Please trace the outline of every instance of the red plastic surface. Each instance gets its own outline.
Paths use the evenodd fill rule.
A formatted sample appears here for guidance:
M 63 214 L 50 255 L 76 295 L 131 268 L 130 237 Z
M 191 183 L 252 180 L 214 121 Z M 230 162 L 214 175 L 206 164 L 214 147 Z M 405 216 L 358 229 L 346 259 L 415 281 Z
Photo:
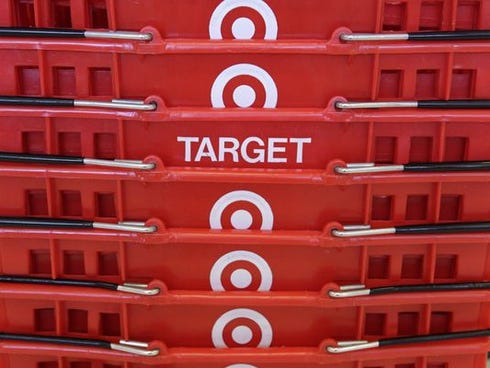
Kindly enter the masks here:
M 373 340 L 389 337 L 445 333 L 468 330 L 486 329 L 490 327 L 489 291 L 425 293 L 374 296 L 351 299 L 332 299 L 326 295 L 329 285 L 320 293 L 291 292 L 251 293 L 166 292 L 164 284 L 154 281 L 149 286 L 162 288 L 161 295 L 145 297 L 108 291 L 65 287 L 2 284 L 1 325 L 2 331 L 14 333 L 53 335 L 87 338 L 120 339 L 132 339 L 138 341 L 162 341 L 169 347 L 211 347 L 222 348 L 245 347 L 316 347 L 327 337 L 342 340 L 362 339 Z
M 0 191 L 10 194 L 3 199 L 1 216 L 42 216 L 66 218 L 81 218 L 105 222 L 122 221 L 145 221 L 151 218 L 159 218 L 167 227 L 176 228 L 282 230 L 321 230 L 327 223 L 336 221 L 344 224 L 369 224 L 379 227 L 389 227 L 395 224 L 412 224 L 457 221 L 483 221 L 489 217 L 490 199 L 487 195 L 490 184 L 486 181 L 472 182 L 470 178 L 456 182 L 446 181 L 443 177 L 435 182 L 385 183 L 341 185 L 260 184 L 243 181 L 234 183 L 214 182 L 212 177 L 204 178 L 199 182 L 180 181 L 160 182 L 150 182 L 107 180 L 82 180 L 46 178 L 20 178 L 11 176 L 2 178 Z M 416 175 L 411 175 L 412 180 L 416 180 Z
M 222 234 L 211 237 L 205 235 L 171 231 L 168 244 L 144 244 L 133 242 L 101 241 L 101 236 L 83 239 L 81 234 L 64 238 L 36 239 L 30 234 L 18 234 L 24 237 L 9 238 L 5 233 L 0 240 L 0 273 L 5 274 L 29 275 L 40 277 L 95 279 L 114 282 L 136 281 L 147 282 L 153 278 L 162 279 L 170 290 L 247 290 L 274 291 L 301 290 L 319 291 L 326 283 L 335 282 L 341 285 L 356 284 L 365 284 L 369 287 L 404 284 L 443 283 L 484 280 L 490 279 L 490 260 L 488 239 L 473 240 L 469 239 L 456 241 L 450 236 L 446 237 L 447 243 L 433 243 L 429 240 L 410 239 L 404 242 L 394 236 L 376 243 L 369 239 L 349 245 L 341 242 L 320 247 L 320 239 L 313 240 L 305 235 L 298 238 L 298 244 L 302 239 L 305 244 L 287 246 L 285 241 L 280 245 L 266 244 L 267 239 L 248 240 Z
M 110 46 L 87 46 L 68 44 L 63 51 L 48 50 L 31 40 L 20 42 L 2 43 L 0 57 L 4 63 L 0 93 L 4 95 L 37 95 L 85 98 L 102 97 L 145 98 L 150 95 L 160 96 L 167 106 L 222 107 L 311 107 L 324 108 L 333 97 L 340 95 L 352 100 L 399 99 L 490 98 L 487 82 L 490 78 L 488 48 L 478 51 L 453 47 L 446 44 L 428 45 L 422 49 L 418 46 L 394 47 L 396 54 L 391 54 L 378 45 L 369 50 L 361 52 L 356 45 L 338 45 L 331 50 L 319 45 L 311 50 L 291 50 L 287 44 L 273 53 L 261 53 L 260 48 L 237 49 L 238 54 L 226 53 L 227 47 L 215 47 L 190 43 L 187 50 L 176 50 L 177 54 L 161 54 L 167 50 L 155 45 L 155 55 L 143 55 L 124 53 L 127 47 L 120 46 L 122 54 L 111 51 Z M 421 56 L 420 51 L 431 49 L 434 53 Z M 196 57 L 200 64 L 196 68 Z
M 47 153 L 103 158 L 143 159 L 151 155 L 159 157 L 167 169 L 197 166 L 202 167 L 268 168 L 319 169 L 313 182 L 320 182 L 330 161 L 338 159 L 349 162 L 406 163 L 412 161 L 488 160 L 487 142 L 490 137 L 489 114 L 482 111 L 405 111 L 337 112 L 330 106 L 327 110 L 282 109 L 271 111 L 262 111 L 162 108 L 154 113 L 137 113 L 90 109 L 29 109 L 1 108 L 2 128 L 0 135 L 0 150 L 14 152 Z M 276 177 L 266 173 L 261 176 L 270 181 Z
M 4 368 L 16 368 L 20 366 L 27 368 L 47 367 L 52 368 L 143 368 L 147 367 L 194 368 L 273 368 L 281 367 L 292 368 L 309 368 L 313 366 L 329 368 L 448 368 L 486 368 L 486 358 L 489 345 L 488 339 L 472 339 L 464 341 L 449 342 L 426 345 L 409 345 L 395 348 L 377 349 L 339 355 L 326 354 L 324 350 L 326 345 L 333 342 L 327 341 L 318 348 L 280 348 L 258 349 L 199 349 L 167 348 L 160 344 L 153 344 L 163 351 L 159 357 L 147 358 L 137 357 L 126 354 L 93 349 L 89 351 L 76 347 L 71 348 L 36 344 L 1 342 L 0 347 L 0 362 Z
M 137 1 L 125 0 L 108 1 L 100 0 L 76 0 L 48 3 L 42 0 L 6 1 L 0 5 L 0 24 L 20 26 L 92 28 L 103 28 L 137 30 L 147 25 L 155 26 L 166 38 L 210 38 L 210 26 L 214 33 L 219 32 L 223 38 L 234 38 L 232 28 L 239 29 L 236 19 L 245 18 L 253 22 L 253 26 L 240 27 L 247 32 L 234 32 L 255 39 L 273 38 L 276 33 L 278 38 L 327 38 L 336 26 L 352 26 L 357 32 L 450 30 L 457 29 L 484 29 L 490 26 L 490 12 L 487 2 L 479 0 L 470 2 L 453 0 L 446 0 L 434 2 L 417 0 L 404 2 L 389 0 L 345 0 L 341 2 L 316 0 L 299 1 L 291 0 L 271 0 L 264 2 L 245 0 L 229 5 L 230 1 L 208 1 L 174 0 L 170 1 L 152 0 Z

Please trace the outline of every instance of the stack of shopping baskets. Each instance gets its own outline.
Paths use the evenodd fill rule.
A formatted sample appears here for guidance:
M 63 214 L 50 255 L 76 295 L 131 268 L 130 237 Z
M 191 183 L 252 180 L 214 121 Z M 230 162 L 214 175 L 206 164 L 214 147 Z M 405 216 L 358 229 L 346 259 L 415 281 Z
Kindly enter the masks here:
M 485 368 L 490 336 L 490 89 L 490 2 L 473 0 L 15 0 L 0 2 L 0 196 L 0 367 L 11 368 L 287 368 Z

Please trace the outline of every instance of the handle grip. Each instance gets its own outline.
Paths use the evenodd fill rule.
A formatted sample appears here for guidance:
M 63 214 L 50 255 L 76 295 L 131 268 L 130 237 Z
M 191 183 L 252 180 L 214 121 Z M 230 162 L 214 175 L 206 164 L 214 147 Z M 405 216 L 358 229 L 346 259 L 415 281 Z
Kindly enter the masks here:
M 0 333 L 0 340 L 6 340 L 28 342 L 32 342 L 52 344 L 70 345 L 77 346 L 86 347 L 107 349 L 111 349 L 111 343 L 107 341 L 92 339 L 86 339 L 63 337 L 48 336 L 32 335 L 16 334 L 8 333 Z
M 35 28 L 13 27 L 0 27 L 0 37 L 15 37 L 48 38 L 85 38 L 85 30 L 73 29 L 47 28 Z
M 418 102 L 418 108 L 425 109 L 490 109 L 490 100 L 423 100 Z
M 431 234 L 447 234 L 456 233 L 479 232 L 483 232 L 490 231 L 490 222 L 468 222 L 466 223 L 453 223 L 437 224 L 415 225 L 411 225 L 401 226 L 395 227 L 395 233 L 398 234 L 408 235 Z
M 66 107 L 74 107 L 75 103 L 74 99 L 61 98 L 41 97 L 17 96 L 0 96 L 0 105 L 28 106 Z
M 33 227 L 37 228 L 41 227 L 60 228 L 69 228 L 86 229 L 93 228 L 93 222 L 85 220 L 55 219 L 49 218 L 41 218 L 19 217 L 0 217 L 0 227 Z
M 404 165 L 404 171 L 411 172 L 444 172 L 467 171 L 481 171 L 490 170 L 490 161 L 468 161 L 464 162 L 463 161 L 459 162 L 444 162 L 422 163 L 409 163 Z
M 490 39 L 490 30 L 473 30 L 469 31 L 450 31 L 428 32 L 420 32 L 408 33 L 408 40 L 415 41 L 455 41 L 478 40 L 486 40 Z
M 69 156 L 54 155 L 40 154 L 18 153 L 4 152 L 0 152 L 0 161 L 5 162 L 29 163 L 34 164 L 55 164 L 78 165 L 83 165 L 84 161 L 83 157 Z

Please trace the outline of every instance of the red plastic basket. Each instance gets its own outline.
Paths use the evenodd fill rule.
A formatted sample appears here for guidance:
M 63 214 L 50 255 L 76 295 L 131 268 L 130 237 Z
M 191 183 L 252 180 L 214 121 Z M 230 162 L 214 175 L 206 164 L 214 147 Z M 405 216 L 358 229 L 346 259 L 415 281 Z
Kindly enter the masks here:
M 381 178 L 377 183 L 359 181 L 351 185 L 335 185 L 335 182 L 322 185 L 299 185 L 292 180 L 289 184 L 246 183 L 246 175 L 242 175 L 242 180 L 232 183 L 214 182 L 215 174 L 203 174 L 196 183 L 176 176 L 165 182 L 149 182 L 110 180 L 76 180 L 64 178 L 45 178 L 5 176 L 0 183 L 0 190 L 9 194 L 3 201 L 1 216 L 45 216 L 59 218 L 81 218 L 103 222 L 124 221 L 145 221 L 151 218 L 159 218 L 167 227 L 178 228 L 289 230 L 321 230 L 327 223 L 337 221 L 344 225 L 359 224 L 369 224 L 375 227 L 390 227 L 394 225 L 457 221 L 484 221 L 489 217 L 490 199 L 487 195 L 489 185 L 484 174 L 479 182 L 464 174 L 456 175 L 457 181 L 450 175 L 429 180 L 416 174 L 405 176 L 410 182 L 394 182 L 388 177 Z
M 362 284 L 372 287 L 401 284 L 447 283 L 490 280 L 490 263 L 488 235 L 478 234 L 455 239 L 451 236 L 413 237 L 405 238 L 398 236 L 367 238 L 361 241 L 335 240 L 307 233 L 280 236 L 268 235 L 209 234 L 205 231 L 197 232 L 172 230 L 161 231 L 159 235 L 146 235 L 142 238 L 118 242 L 113 238 L 80 232 L 54 235 L 47 231 L 43 234 L 23 230 L 15 233 L 10 229 L 4 229 L 0 234 L 0 273 L 42 277 L 92 279 L 115 282 L 148 282 L 153 278 L 162 279 L 170 290 L 286 291 L 301 290 L 318 291 L 327 283 L 334 282 L 341 285 Z M 160 244 L 151 243 L 156 238 L 160 238 Z
M 259 39 L 290 38 L 328 38 L 333 30 L 340 25 L 351 27 L 360 32 L 410 30 L 440 30 L 489 28 L 490 22 L 488 4 L 484 1 L 412 1 L 402 2 L 390 0 L 366 0 L 361 3 L 353 0 L 327 2 L 320 0 L 311 0 L 299 2 L 292 0 L 271 0 L 264 2 L 249 0 L 237 2 L 223 1 L 201 1 L 197 4 L 188 0 L 176 0 L 170 1 L 148 0 L 137 2 L 126 0 L 109 1 L 101 0 L 78 0 L 45 2 L 38 0 L 22 1 L 2 2 L 0 9 L 0 24 L 28 27 L 36 26 L 43 27 L 105 28 L 138 30 L 145 25 L 155 26 L 166 38 L 217 38 L 250 37 Z
M 488 79 L 489 47 L 484 43 L 466 43 L 457 48 L 445 43 L 436 42 L 422 47 L 410 45 L 386 47 L 378 45 L 369 46 L 345 45 L 333 40 L 327 49 L 324 44 L 304 47 L 285 44 L 274 49 L 235 45 L 230 41 L 230 47 L 203 43 L 177 44 L 171 47 L 154 41 L 136 48 L 132 44 L 90 43 L 83 41 L 58 42 L 52 41 L 38 42 L 34 38 L 21 41 L 6 41 L 1 44 L 0 56 L 4 62 L 0 91 L 2 95 L 35 95 L 85 98 L 90 97 L 98 98 L 111 96 L 143 99 L 150 95 L 160 96 L 167 106 L 224 107 L 314 107 L 325 108 L 329 100 L 340 94 L 351 100 L 394 99 L 439 99 L 458 98 L 481 99 L 490 97 L 486 84 Z M 198 53 L 199 67 L 195 64 Z M 433 53 L 424 54 L 428 49 Z
M 167 169 L 193 166 L 208 167 L 316 169 L 314 177 L 306 178 L 303 182 L 319 182 L 332 171 L 331 162 L 338 159 L 348 162 L 376 162 L 380 164 L 433 161 L 488 160 L 486 144 L 490 135 L 488 113 L 480 111 L 415 111 L 401 110 L 394 112 L 379 111 L 363 112 L 339 112 L 331 105 L 327 110 L 286 110 L 262 111 L 162 108 L 155 112 L 121 112 L 99 109 L 1 108 L 2 127 L 0 143 L 0 151 L 78 155 L 97 158 L 143 159 L 150 155 L 159 157 Z M 274 180 L 280 176 L 262 175 L 262 180 Z M 230 147 L 237 145 L 236 150 L 230 153 Z M 272 148 L 280 151 L 269 154 Z M 342 180 L 338 174 L 336 180 Z
M 7 333 L 84 338 L 126 339 L 149 342 L 155 340 L 163 342 L 169 347 L 213 347 L 220 348 L 249 347 L 316 347 L 326 338 L 334 338 L 338 340 L 374 340 L 404 336 L 451 333 L 489 328 L 490 324 L 488 291 L 468 291 L 397 294 L 396 298 L 391 295 L 366 296 L 352 299 L 335 299 L 327 295 L 328 287 L 320 293 L 291 292 L 253 293 L 167 292 L 163 283 L 156 281 L 149 283 L 149 288 L 160 288 L 160 295 L 146 296 L 89 288 L 2 283 L 2 331 Z
M 73 368 L 81 367 L 94 368 L 98 367 L 109 368 L 179 367 L 186 368 L 200 367 L 213 368 L 274 368 L 279 366 L 290 368 L 307 368 L 313 365 L 328 368 L 351 368 L 356 367 L 403 368 L 459 368 L 463 366 L 470 368 L 485 368 L 488 345 L 488 339 L 473 339 L 468 341 L 439 343 L 428 346 L 418 345 L 360 352 L 344 355 L 325 355 L 324 347 L 307 349 L 284 348 L 228 350 L 202 349 L 167 349 L 161 345 L 162 352 L 159 357 L 143 358 L 116 352 L 107 352 L 74 347 L 70 348 L 59 346 L 52 347 L 40 344 L 1 342 L 0 347 L 0 361 L 5 368 L 16 368 L 20 366 L 27 368 L 37 368 L 41 367 L 56 368 L 68 367 Z

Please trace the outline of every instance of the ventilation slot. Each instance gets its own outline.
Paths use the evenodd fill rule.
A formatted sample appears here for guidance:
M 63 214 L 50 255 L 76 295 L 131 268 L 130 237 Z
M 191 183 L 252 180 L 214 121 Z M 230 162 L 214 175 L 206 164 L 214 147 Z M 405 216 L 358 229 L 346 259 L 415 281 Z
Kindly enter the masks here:
M 426 195 L 409 195 L 407 198 L 406 209 L 406 213 L 405 220 L 426 220 L 428 216 L 428 205 L 429 197 Z
M 56 330 L 55 315 L 55 310 L 52 308 L 48 308 L 44 309 L 35 309 L 34 314 L 35 330 L 38 332 L 53 332 Z
M 432 137 L 412 137 L 410 141 L 410 149 L 409 158 L 410 162 L 426 162 L 431 161 L 432 157 L 433 145 L 433 141 Z
M 81 154 L 81 134 L 76 132 L 62 132 L 58 134 L 58 139 L 59 153 L 63 155 L 67 155 L 80 156 Z
M 63 216 L 82 216 L 82 208 L 81 193 L 78 191 L 61 191 L 61 207 Z
M 452 317 L 452 313 L 448 312 L 434 312 L 431 314 L 430 329 L 430 334 L 443 334 L 451 332 Z
M 385 334 L 386 320 L 386 314 L 371 313 L 367 313 L 365 317 L 365 332 L 364 330 L 365 335 L 374 336 L 382 336 Z
M 403 312 L 398 314 L 398 336 L 410 336 L 417 335 L 418 331 L 419 321 L 419 314 L 415 312 Z
M 98 252 L 98 265 L 99 275 L 119 275 L 118 257 L 116 252 Z
M 37 368 L 59 368 L 58 363 L 55 361 L 51 361 L 49 362 L 41 362 L 37 363 Z
M 71 28 L 72 24 L 71 19 L 71 15 L 70 0 L 53 0 L 51 6 L 53 25 L 54 27 L 65 28 Z
M 83 333 L 87 333 L 88 329 L 88 313 L 86 310 L 72 309 L 68 309 L 68 332 Z
M 444 161 L 462 161 L 466 160 L 468 143 L 468 138 L 464 137 L 447 137 L 445 143 L 445 150 Z
M 456 30 L 464 30 L 479 29 L 479 18 L 480 10 L 481 6 L 480 1 L 474 1 L 462 0 L 458 2 L 456 21 Z
M 94 139 L 95 153 L 97 158 L 108 159 L 116 159 L 116 138 L 115 134 L 107 133 L 97 133 L 94 135 Z
M 26 191 L 26 214 L 32 216 L 44 216 L 48 215 L 48 209 L 47 194 L 45 190 L 41 189 L 37 190 L 30 190 Z
M 78 362 L 70 362 L 69 364 L 69 368 L 92 368 L 92 364 L 90 362 L 86 361 L 82 361 Z
M 438 96 L 439 76 L 439 71 L 435 70 L 418 70 L 416 78 L 416 99 L 424 99 L 435 98 Z
M 46 149 L 44 132 L 39 132 L 35 131 L 33 132 L 22 132 L 22 142 L 23 152 L 37 154 L 44 153 Z
M 375 144 L 375 162 L 379 164 L 389 164 L 395 162 L 395 154 L 397 147 L 397 137 L 376 137 Z
M 119 314 L 115 313 L 100 313 L 100 329 L 101 335 L 106 336 L 120 336 L 121 332 L 120 331 L 120 318 Z
M 382 70 L 380 76 L 378 96 L 380 98 L 396 98 L 400 97 L 401 93 L 402 70 Z
M 112 74 L 110 68 L 90 68 L 90 94 L 93 96 L 113 96 L 112 79 Z
M 61 96 L 76 96 L 76 87 L 75 68 L 69 67 L 57 67 L 53 69 L 53 91 L 54 95 Z
M 374 220 L 387 220 L 391 219 L 392 215 L 393 196 L 373 196 L 372 200 L 372 204 L 371 219 Z
M 22 27 L 36 27 L 35 19 L 34 0 L 14 0 L 14 7 L 15 21 L 17 26 Z
M 384 9 L 383 30 L 386 31 L 398 31 L 406 29 L 406 20 L 407 10 L 406 3 L 397 1 L 392 3 L 391 2 L 387 2 Z
M 40 274 L 47 275 L 51 273 L 51 263 L 50 252 L 47 250 L 31 250 L 29 255 L 30 259 L 30 265 L 29 270 L 31 274 Z
M 438 2 L 430 1 L 422 2 L 421 7 L 419 30 L 426 31 L 441 30 L 442 26 L 443 6 L 443 2 L 439 1 Z
M 63 254 L 64 274 L 71 275 L 85 275 L 85 270 L 84 255 L 82 251 L 65 251 Z
M 116 218 L 115 199 L 114 193 L 96 193 L 96 209 L 97 217 Z
M 17 72 L 18 88 L 18 92 L 20 95 L 35 96 L 41 94 L 40 75 L 39 68 L 36 66 L 20 66 L 16 68 Z
M 474 96 L 476 74 L 476 70 L 471 70 L 455 69 L 452 74 L 451 93 L 451 99 L 458 99 L 473 98 Z
M 402 262 L 401 279 L 422 279 L 423 277 L 424 255 L 404 255 Z
M 88 4 L 89 22 L 89 27 L 94 28 L 108 28 L 108 23 L 107 6 L 105 0 L 89 0 Z
M 461 217 L 462 196 L 456 195 L 442 195 L 441 198 L 439 220 L 444 221 L 452 221 L 459 220 Z
M 369 256 L 368 273 L 368 279 L 389 279 L 389 274 L 390 256 Z
M 434 279 L 455 279 L 457 271 L 457 255 L 440 255 L 436 257 L 435 274 Z

